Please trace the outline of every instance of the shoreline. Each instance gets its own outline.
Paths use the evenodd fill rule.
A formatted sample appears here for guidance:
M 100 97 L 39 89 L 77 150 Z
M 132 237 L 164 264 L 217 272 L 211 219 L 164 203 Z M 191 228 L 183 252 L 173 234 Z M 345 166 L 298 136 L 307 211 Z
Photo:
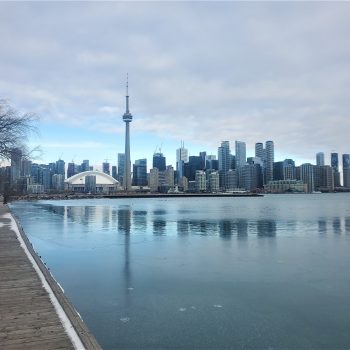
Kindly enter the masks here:
M 130 193 L 120 192 L 122 193 L 106 195 L 108 194 L 70 194 L 66 193 L 58 194 L 42 194 L 34 195 L 12 196 L 7 199 L 9 202 L 14 201 L 25 201 L 46 200 L 89 199 L 98 199 L 102 198 L 107 199 L 114 199 L 137 198 L 225 198 L 229 197 L 230 198 L 259 197 L 263 197 L 265 194 L 255 193 L 214 193 L 216 194 L 208 193 L 188 193 L 170 194 L 152 193 L 128 192 Z

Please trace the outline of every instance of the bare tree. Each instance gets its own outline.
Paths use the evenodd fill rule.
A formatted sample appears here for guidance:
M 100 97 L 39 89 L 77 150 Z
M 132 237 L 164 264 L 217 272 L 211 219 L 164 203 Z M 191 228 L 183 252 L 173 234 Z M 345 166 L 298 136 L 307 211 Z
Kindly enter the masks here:
M 0 99 L 0 158 L 9 159 L 13 156 L 16 156 L 16 152 L 21 152 L 22 155 L 29 154 L 25 145 L 26 142 L 30 133 L 36 130 L 34 124 L 36 117 L 33 113 L 27 113 L 21 114 L 15 109 L 8 105 L 6 101 Z

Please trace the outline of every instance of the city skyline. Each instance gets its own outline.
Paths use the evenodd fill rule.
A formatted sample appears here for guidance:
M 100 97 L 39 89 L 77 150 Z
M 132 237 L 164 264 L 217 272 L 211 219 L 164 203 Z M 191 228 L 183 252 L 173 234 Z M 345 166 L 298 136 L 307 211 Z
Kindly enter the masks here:
M 349 143 L 347 135 L 349 106 L 348 97 L 350 76 L 347 37 L 349 26 L 350 3 L 164 3 L 160 4 L 138 3 L 0 3 L 0 35 L 2 42 L 2 55 L 0 59 L 0 96 L 21 111 L 35 112 L 40 116 L 39 135 L 32 135 L 29 146 L 41 145 L 44 153 L 41 161 L 45 163 L 61 157 L 67 161 L 89 159 L 94 166 L 109 158 L 112 164 L 117 164 L 117 153 L 124 153 L 124 128 L 120 118 L 124 111 L 124 95 L 125 73 L 129 71 L 132 88 L 134 120 L 132 126 L 131 147 L 131 162 L 146 157 L 150 165 L 154 149 L 161 147 L 169 163 L 176 165 L 176 151 L 182 139 L 192 154 L 205 150 L 210 154 L 216 154 L 217 146 L 224 140 L 246 142 L 248 156 L 254 156 L 254 143 L 265 140 L 274 140 L 276 147 L 275 159 L 293 158 L 297 163 L 314 162 L 314 155 L 321 150 L 326 154 L 326 163 L 331 152 L 348 153 Z

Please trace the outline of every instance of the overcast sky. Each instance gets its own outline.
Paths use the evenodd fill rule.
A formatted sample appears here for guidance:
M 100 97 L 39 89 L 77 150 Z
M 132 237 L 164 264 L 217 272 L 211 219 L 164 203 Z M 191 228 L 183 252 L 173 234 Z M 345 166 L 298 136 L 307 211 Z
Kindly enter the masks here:
M 131 125 L 131 159 L 151 158 L 156 146 L 161 147 L 169 162 L 174 163 L 176 150 L 182 139 L 192 155 L 204 150 L 215 155 L 222 140 L 229 140 L 233 149 L 235 140 L 246 141 L 249 155 L 253 155 L 255 142 L 275 141 L 276 161 L 290 156 L 298 162 L 314 161 L 316 151 L 324 151 L 328 162 L 329 152 L 350 153 L 350 3 L 300 2 L 293 3 L 167 2 L 118 3 L 114 2 L 8 2 L 0 2 L 0 98 L 5 98 L 18 110 L 36 112 L 40 116 L 39 135 L 31 137 L 31 145 L 41 145 L 44 152 L 42 162 L 55 161 L 60 155 L 65 161 L 89 159 L 95 165 L 106 159 L 116 165 L 117 153 L 124 153 L 124 125 L 121 118 L 125 108 L 125 74 L 129 71 L 130 105 L 134 119 Z

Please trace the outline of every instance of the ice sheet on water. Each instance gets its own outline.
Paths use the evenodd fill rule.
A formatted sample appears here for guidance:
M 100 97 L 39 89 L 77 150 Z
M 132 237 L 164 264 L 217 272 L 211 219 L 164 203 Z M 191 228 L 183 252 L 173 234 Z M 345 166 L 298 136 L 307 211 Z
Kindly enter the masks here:
M 120 321 L 124 323 L 126 323 L 130 321 L 130 318 L 128 317 L 124 317 L 120 318 Z

